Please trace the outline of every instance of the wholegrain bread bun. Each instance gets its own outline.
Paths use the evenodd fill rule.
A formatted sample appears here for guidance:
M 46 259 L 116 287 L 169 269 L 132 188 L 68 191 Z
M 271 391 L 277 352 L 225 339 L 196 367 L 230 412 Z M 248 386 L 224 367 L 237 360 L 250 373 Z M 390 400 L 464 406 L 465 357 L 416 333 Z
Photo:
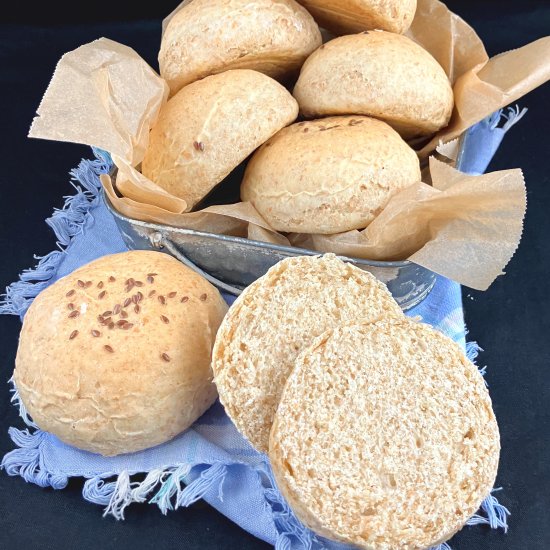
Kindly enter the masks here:
M 250 201 L 270 225 L 278 231 L 329 234 L 364 228 L 369 225 L 382 210 L 394 194 L 421 180 L 419 160 L 416 154 L 390 126 L 378 120 L 361 116 L 328 118 L 295 124 L 279 132 L 254 154 L 247 167 L 241 188 L 242 201 Z
M 431 548 L 448 539 L 475 513 L 492 488 L 496 477 L 500 448 L 498 428 L 484 381 L 474 365 L 468 361 L 457 344 L 431 327 L 402 318 L 375 323 L 339 327 L 322 336 L 300 355 L 283 391 L 271 431 L 269 454 L 277 485 L 297 516 L 308 526 L 323 536 L 370 550 L 398 550 Z
M 305 59 L 322 43 L 319 28 L 309 13 L 293 0 L 194 0 L 177 12 L 168 23 L 163 36 L 159 56 L 160 74 L 167 81 L 172 94 L 193 81 L 230 69 L 254 69 L 277 79 L 283 79 L 298 72 Z
M 410 26 L 414 18 L 417 6 L 417 0 L 298 0 L 314 17 L 320 26 L 329 30 L 336 34 L 347 34 L 376 29 L 384 30 L 394 33 L 404 33 Z
M 150 134 L 149 144 L 142 165 L 143 174 L 165 190 L 187 202 L 187 212 L 191 209 L 257 148 L 278 131 L 295 120 L 298 113 L 297 103 L 286 89 L 274 80 L 258 72 L 249 70 L 234 70 L 207 77 L 184 88 L 165 104 Z
M 331 115 L 360 114 L 376 117 L 392 125 L 403 137 L 408 138 L 434 133 L 448 124 L 453 110 L 454 98 L 450 82 L 442 67 L 427 51 L 407 37 L 381 31 L 376 31 L 337 38 L 327 43 L 310 56 L 304 65 L 294 90 L 294 96 L 298 101 L 302 113 L 309 118 Z
M 221 402 L 238 429 L 260 451 L 267 452 L 270 428 L 284 383 L 293 368 L 296 357 L 303 348 L 309 346 L 313 339 L 339 323 L 360 320 L 371 321 L 390 316 L 399 317 L 403 314 L 385 286 L 374 278 L 371 274 L 338 259 L 332 253 L 321 257 L 297 257 L 285 259 L 270 269 L 266 275 L 248 287 L 232 306 L 219 331 L 213 351 L 213 371 Z
M 135 251 L 103 257 L 90 263 L 51 285 L 36 298 L 25 316 L 17 353 L 14 378 L 21 400 L 39 427 L 75 447 L 108 456 L 137 451 L 163 443 L 188 428 L 214 401 L 217 395 L 210 368 L 211 351 L 217 329 L 228 307 L 218 291 L 203 278 L 168 255 L 158 252 Z

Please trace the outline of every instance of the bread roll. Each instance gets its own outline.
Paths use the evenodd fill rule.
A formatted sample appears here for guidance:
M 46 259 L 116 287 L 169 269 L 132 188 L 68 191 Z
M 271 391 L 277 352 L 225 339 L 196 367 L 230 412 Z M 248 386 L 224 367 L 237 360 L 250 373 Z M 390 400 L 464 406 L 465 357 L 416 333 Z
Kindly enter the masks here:
M 219 331 L 213 351 L 213 370 L 221 401 L 226 411 L 242 434 L 261 452 L 267 452 L 270 428 L 283 387 L 301 349 L 308 346 L 313 339 L 339 323 L 360 320 L 371 321 L 390 316 L 402 317 L 402 313 L 385 286 L 369 273 L 341 261 L 331 254 L 320 257 L 297 257 L 285 259 L 270 269 L 266 275 L 248 287 L 232 306 Z
M 352 117 L 335 117 L 295 124 L 278 133 L 255 153 L 247 167 L 241 188 L 242 201 L 250 201 L 272 227 L 278 231 L 329 234 L 364 228 L 370 224 L 386 205 L 392 195 L 421 179 L 418 156 L 389 125 L 371 118 L 356 116 Z
M 234 70 L 205 78 L 184 88 L 165 104 L 161 111 L 157 122 L 150 133 L 150 140 L 142 165 L 143 174 L 165 190 L 187 202 L 187 212 L 191 209 L 257 148 L 279 130 L 294 121 L 298 113 L 297 104 L 288 91 L 274 80 L 258 72 L 249 70 Z
M 410 138 L 433 133 L 448 125 L 453 109 L 454 97 L 450 82 L 442 67 L 427 51 L 407 37 L 380 31 L 340 37 L 327 43 L 310 56 L 304 65 L 294 90 L 294 94 L 305 117 L 312 117 L 332 115 L 359 114 L 372 116 L 388 122 L 405 138 Z
M 17 353 L 14 380 L 22 401 L 37 425 L 74 447 L 108 456 L 137 451 L 163 443 L 186 429 L 211 406 L 217 395 L 210 368 L 211 350 L 217 329 L 227 309 L 218 291 L 204 279 L 168 255 L 157 252 L 135 251 L 100 258 L 52 284 L 36 298 L 25 316 Z
M 417 6 L 417 0 L 298 0 L 314 17 L 320 25 L 336 34 L 344 34 L 355 33 L 367 30 L 380 29 L 395 33 L 404 33 L 410 26 L 414 18 Z
M 297 516 L 308 526 L 323 536 L 371 550 L 424 549 L 434 547 L 451 537 L 478 509 L 483 499 L 490 493 L 496 477 L 500 449 L 498 428 L 484 382 L 476 367 L 468 361 L 456 343 L 430 327 L 404 319 L 340 327 L 316 340 L 299 357 L 283 391 L 271 433 L 269 455 L 278 487 Z
M 193 81 L 231 69 L 253 69 L 279 80 L 297 73 L 305 60 L 322 42 L 319 28 L 309 13 L 293 0 L 194 0 L 177 12 L 169 22 L 163 36 L 159 56 L 160 74 L 167 81 L 172 94 Z

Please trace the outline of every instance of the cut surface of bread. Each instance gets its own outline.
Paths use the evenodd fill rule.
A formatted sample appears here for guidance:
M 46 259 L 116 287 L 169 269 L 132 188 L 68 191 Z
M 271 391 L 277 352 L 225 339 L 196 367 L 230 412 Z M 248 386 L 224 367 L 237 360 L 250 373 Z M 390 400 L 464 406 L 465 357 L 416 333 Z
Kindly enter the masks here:
M 401 317 L 403 313 L 385 286 L 369 273 L 342 261 L 331 253 L 321 257 L 305 256 L 285 259 L 270 269 L 266 275 L 248 287 L 232 306 L 218 333 L 213 354 L 213 371 L 221 402 L 237 427 L 259 451 L 267 452 L 271 423 L 285 382 L 293 367 L 297 355 L 317 337 L 337 324 L 364 321 L 373 321 L 389 316 Z
M 456 343 L 434 329 L 403 317 L 374 323 L 338 327 L 322 336 L 300 355 L 283 391 L 271 432 L 269 453 L 277 485 L 298 517 L 308 526 L 323 536 L 371 550 L 405 550 L 430 548 L 450 538 L 476 511 L 493 486 L 497 471 L 500 449 L 498 428 L 487 389 L 481 376 Z

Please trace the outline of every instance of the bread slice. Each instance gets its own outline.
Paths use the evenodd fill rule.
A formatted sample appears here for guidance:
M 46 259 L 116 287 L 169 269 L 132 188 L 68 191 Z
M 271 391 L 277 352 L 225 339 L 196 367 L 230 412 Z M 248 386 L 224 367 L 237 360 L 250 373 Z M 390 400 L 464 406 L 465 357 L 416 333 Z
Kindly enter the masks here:
M 451 537 L 476 511 L 493 486 L 499 459 L 499 433 L 488 392 L 480 374 L 454 342 L 431 327 L 403 318 L 374 323 L 339 327 L 322 336 L 297 359 L 296 366 L 286 383 L 271 431 L 269 455 L 278 486 L 297 516 L 308 526 L 323 536 L 371 550 L 426 549 Z
M 271 425 L 283 387 L 300 351 L 311 344 L 312 340 L 337 324 L 363 321 L 374 321 L 387 316 L 401 317 L 403 314 L 385 286 L 369 273 L 342 261 L 331 253 L 321 257 L 304 256 L 285 259 L 269 270 L 267 274 L 247 288 L 231 307 L 218 332 L 213 353 L 213 371 L 221 402 L 237 427 L 259 451 L 267 452 Z

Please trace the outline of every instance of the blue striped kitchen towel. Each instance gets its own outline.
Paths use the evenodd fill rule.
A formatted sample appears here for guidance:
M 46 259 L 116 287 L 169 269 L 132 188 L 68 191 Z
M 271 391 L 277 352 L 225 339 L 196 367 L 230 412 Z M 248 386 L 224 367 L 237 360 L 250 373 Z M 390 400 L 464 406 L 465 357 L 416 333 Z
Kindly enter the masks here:
M 3 458 L 2 467 L 8 474 L 45 487 L 62 490 L 72 476 L 85 479 L 82 494 L 85 499 L 103 506 L 106 514 L 122 520 L 128 506 L 133 503 L 155 503 L 163 513 L 192 504 L 202 498 L 245 530 L 282 550 L 324 548 L 342 549 L 347 547 L 317 537 L 297 520 L 276 488 L 266 456 L 256 452 L 236 430 L 218 402 L 187 431 L 168 443 L 137 453 L 108 458 L 76 449 L 61 442 L 54 436 L 38 429 L 27 415 L 14 389 L 13 402 L 19 408 L 27 429 L 10 428 L 9 433 L 16 447 Z M 101 256 L 127 250 L 114 222 L 101 200 L 99 175 L 111 171 L 110 159 L 99 151 L 95 160 L 85 160 L 71 173 L 76 194 L 68 198 L 63 209 L 56 211 L 47 222 L 55 232 L 61 248 L 41 259 L 37 267 L 22 274 L 19 280 L 10 286 L 0 307 L 0 313 L 23 316 L 35 296 L 54 281 L 84 264 Z M 474 344 L 466 344 L 460 285 L 440 276 L 428 299 L 407 313 L 412 316 L 420 316 L 464 346 L 470 358 L 475 359 L 478 349 Z M 506 131 L 517 117 L 517 112 L 510 110 L 507 115 L 500 112 L 469 131 L 467 150 L 461 161 L 462 170 L 481 174 L 486 168 Z M 468 524 L 486 524 L 493 528 L 507 529 L 507 511 L 491 494 Z M 506 128 L 499 128 L 497 124 L 503 115 L 507 119 Z M 449 549 L 444 543 L 437 550 Z

